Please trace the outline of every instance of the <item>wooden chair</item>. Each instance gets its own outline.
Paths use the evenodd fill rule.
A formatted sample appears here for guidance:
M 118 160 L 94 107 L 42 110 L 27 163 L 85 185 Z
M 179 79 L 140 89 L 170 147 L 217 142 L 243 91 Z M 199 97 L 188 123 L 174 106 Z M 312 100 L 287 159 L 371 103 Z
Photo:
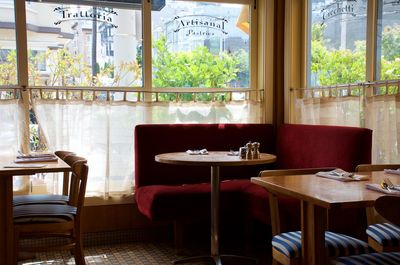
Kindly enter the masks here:
M 400 164 L 361 164 L 356 167 L 356 172 L 365 172 L 378 171 L 382 171 L 385 169 L 396 169 L 400 168 Z
M 72 250 L 76 264 L 80 265 L 85 264 L 82 247 L 80 221 L 85 195 L 88 171 L 88 168 L 86 159 L 78 156 L 71 155 L 64 158 L 66 163 L 72 167 L 71 182 L 67 204 L 34 204 L 15 206 L 13 207 L 14 221 L 14 248 L 15 264 L 17 264 L 18 255 L 19 251 L 26 251 L 30 252 L 45 251 L 56 249 L 60 250 Z M 20 240 L 27 238 L 48 238 L 59 237 L 65 239 L 60 241 L 60 244 L 51 242 L 51 245 L 39 246 L 20 246 Z
M 360 264 L 368 265 L 383 264 L 400 264 L 400 252 L 381 252 L 379 253 L 374 253 L 354 256 L 337 258 L 333 264 L 341 265 Z M 381 215 L 392 225 L 400 228 L 400 196 L 394 196 L 386 195 L 378 198 L 375 202 L 374 209 Z M 397 232 L 400 236 L 400 229 L 397 230 Z
M 30 204 L 53 204 L 51 203 L 60 204 L 68 204 L 68 192 L 70 188 L 69 185 L 69 179 L 70 177 L 68 172 L 65 172 L 63 176 L 63 190 L 62 195 L 58 194 L 48 194 L 22 195 L 18 195 L 13 197 L 13 206 L 23 205 Z M 73 152 L 65 151 L 56 151 L 55 153 L 60 159 L 65 160 L 66 157 L 74 154 Z
M 273 264 L 294 265 L 302 264 L 301 259 L 301 231 L 289 232 L 280 232 L 280 224 L 278 198 L 275 194 L 269 192 L 269 199 L 271 215 L 272 237 L 272 246 Z M 335 258 L 340 255 L 350 255 L 355 254 L 368 253 L 368 245 L 367 243 L 352 237 L 337 233 L 326 231 L 325 235 L 328 257 L 330 259 Z M 324 168 L 309 168 L 299 169 L 277 170 L 266 170 L 260 172 L 259 177 L 277 176 L 286 175 L 314 174 L 320 171 L 328 171 L 336 169 L 328 166 Z
M 368 223 L 369 225 L 367 228 L 366 232 L 368 236 L 368 243 L 375 251 L 380 252 L 385 252 L 400 251 L 400 227 L 392 224 L 386 220 L 385 216 L 378 213 L 376 205 L 375 208 L 367 208 Z M 382 171 L 385 169 L 396 169 L 400 168 L 400 164 L 364 164 L 356 166 L 356 171 L 361 172 Z

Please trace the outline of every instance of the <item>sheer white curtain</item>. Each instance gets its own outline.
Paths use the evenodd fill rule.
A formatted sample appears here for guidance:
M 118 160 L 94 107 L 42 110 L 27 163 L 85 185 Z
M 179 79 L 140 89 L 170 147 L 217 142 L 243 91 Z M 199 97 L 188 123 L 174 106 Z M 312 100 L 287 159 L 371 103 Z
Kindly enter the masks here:
M 20 139 L 21 135 L 20 130 L 20 123 L 23 119 L 22 118 L 21 105 L 18 99 L 12 100 L 0 100 L 0 134 L 1 138 L 0 145 L 0 158 L 8 158 L 12 155 L 16 155 L 20 147 Z
M 295 121 L 296 123 L 311 124 L 334 125 L 355 126 L 360 126 L 360 111 L 361 109 L 359 97 L 348 96 L 349 97 L 311 98 L 299 98 L 295 99 L 295 114 L 296 112 Z
M 24 121 L 23 116 L 22 102 L 18 99 L 0 99 L 0 160 L 5 159 L 9 159 L 16 156 L 21 147 L 21 139 L 23 136 L 22 129 L 23 127 L 21 123 Z M 14 176 L 13 190 L 28 190 L 28 184 L 27 177 Z
M 366 103 L 365 122 L 366 127 L 373 129 L 373 151 L 372 158 L 375 163 L 400 163 L 399 151 L 400 129 L 400 94 L 394 94 L 392 95 L 380 95 L 367 97 Z
M 37 119 L 50 150 L 69 150 L 87 158 L 89 165 L 89 174 L 87 192 L 87 196 L 92 197 L 114 199 L 118 200 L 131 196 L 133 192 L 134 182 L 134 128 L 136 124 L 151 123 L 239 123 L 261 122 L 261 106 L 260 102 L 242 101 L 204 103 L 196 102 L 166 102 L 146 103 L 122 101 L 118 102 L 113 102 L 58 100 L 37 99 L 33 101 L 33 106 Z
M 345 126 L 365 127 L 373 130 L 372 157 L 372 163 L 400 163 L 400 90 L 400 83 L 397 79 L 390 82 L 377 82 L 369 84 L 365 84 L 355 89 L 357 90 L 356 94 L 361 96 L 332 96 L 333 93 L 322 94 L 318 99 L 312 96 L 321 89 L 310 88 L 306 94 L 303 89 L 292 92 L 295 113 L 291 122 L 295 123 L 310 124 L 340 125 Z M 332 88 L 333 92 L 337 88 Z

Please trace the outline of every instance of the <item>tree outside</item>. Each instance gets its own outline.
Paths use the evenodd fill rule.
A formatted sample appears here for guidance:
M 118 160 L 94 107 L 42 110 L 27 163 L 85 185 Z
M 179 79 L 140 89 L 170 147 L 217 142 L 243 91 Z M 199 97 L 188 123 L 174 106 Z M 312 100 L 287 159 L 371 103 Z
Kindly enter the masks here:
M 315 84 L 320 86 L 364 82 L 366 73 L 366 41 L 356 41 L 354 50 L 346 49 L 340 50 L 327 48 L 331 40 L 324 37 L 324 32 L 327 26 L 316 23 L 312 25 L 311 61 L 310 70 Z M 400 79 L 400 25 L 393 26 L 386 26 L 382 34 L 381 80 Z

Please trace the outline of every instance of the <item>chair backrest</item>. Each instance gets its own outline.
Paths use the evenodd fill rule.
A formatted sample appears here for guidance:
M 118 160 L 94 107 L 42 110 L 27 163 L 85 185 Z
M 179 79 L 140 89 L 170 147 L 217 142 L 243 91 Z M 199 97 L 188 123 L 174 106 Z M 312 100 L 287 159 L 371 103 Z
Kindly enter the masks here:
M 77 207 L 79 212 L 83 205 L 86 189 L 88 170 L 87 160 L 85 158 L 73 155 L 65 157 L 64 161 L 72 168 L 70 184 L 69 193 L 69 199 L 68 203 L 69 205 Z
M 365 172 L 378 171 L 382 171 L 385 169 L 398 169 L 400 168 L 400 164 L 361 164 L 356 167 L 356 172 Z
M 400 197 L 398 196 L 386 195 L 388 196 L 383 196 L 378 198 L 375 202 L 374 206 L 377 212 L 388 221 L 394 224 L 399 225 L 400 225 Z
M 259 177 L 275 176 L 292 175 L 312 174 L 314 174 L 321 171 L 330 171 L 336 169 L 335 167 L 323 167 L 321 168 L 310 168 L 292 169 L 272 170 L 264 170 L 259 173 Z
M 64 172 L 63 179 L 63 183 L 62 194 L 64 195 L 68 195 L 69 191 L 69 174 L 68 172 Z M 55 155 L 59 157 L 60 159 L 65 160 L 66 157 L 71 155 L 75 155 L 75 153 L 68 151 L 64 151 L 60 150 L 55 152 Z
M 400 168 L 400 164 L 361 164 L 357 166 L 355 171 L 358 172 L 367 172 L 378 171 L 382 171 L 385 169 L 396 169 Z M 369 225 L 380 223 L 387 222 L 386 218 L 382 215 L 375 209 L 369 206 L 366 210 L 368 222 Z
M 314 174 L 320 171 L 327 171 L 334 170 L 334 167 L 326 167 L 322 168 L 312 168 L 290 169 L 266 170 L 264 170 L 259 173 L 259 177 L 281 176 L 288 175 Z M 278 197 L 269 191 L 269 205 L 270 209 L 272 234 L 274 236 L 281 233 L 281 227 L 280 214 L 279 208 Z M 297 223 L 301 220 L 293 220 L 292 218 L 291 223 Z
M 372 132 L 370 129 L 362 128 L 339 126 L 315 125 L 285 124 L 279 127 L 277 135 L 277 167 L 286 169 L 297 168 L 334 167 L 340 168 L 344 170 L 353 172 L 357 165 L 371 163 Z

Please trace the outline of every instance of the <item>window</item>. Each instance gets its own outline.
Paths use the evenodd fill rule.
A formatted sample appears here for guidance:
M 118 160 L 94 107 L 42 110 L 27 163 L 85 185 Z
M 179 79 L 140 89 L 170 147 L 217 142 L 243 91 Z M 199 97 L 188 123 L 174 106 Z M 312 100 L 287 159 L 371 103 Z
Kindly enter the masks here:
M 152 15 L 153 57 L 153 87 L 200 87 L 211 88 L 238 87 L 249 88 L 249 64 L 250 40 L 249 31 L 240 28 L 241 23 L 248 22 L 250 6 L 241 4 L 218 3 L 196 2 L 167 0 L 164 7 L 160 10 L 153 10 Z
M 142 14 L 143 10 L 141 1 L 133 0 L 121 1 L 83 1 L 79 4 L 72 4 L 67 1 L 56 3 L 52 1 L 27 1 L 26 8 L 28 44 L 32 62 L 42 62 L 29 64 L 30 86 L 57 86 L 144 87 L 144 67 L 151 67 L 152 87 L 157 88 L 250 88 L 251 29 L 250 20 L 251 6 L 246 0 L 245 4 L 218 2 L 163 0 L 151 1 L 151 26 L 142 25 Z M 152 43 L 143 44 L 143 34 L 151 35 Z M 146 55 L 150 57 L 145 60 L 143 50 L 145 44 L 153 52 Z M 144 63 L 147 59 L 152 65 L 147 66 Z M 44 51 L 39 54 L 32 51 Z
M 382 0 L 378 2 L 377 41 L 376 75 L 378 80 L 400 79 L 400 1 L 390 0 Z
M 17 85 L 17 62 L 15 30 L 14 4 L 14 0 L 0 0 L 0 8 L 2 9 L 0 17 L 0 86 L 5 85 Z
M 141 18 L 142 14 L 141 5 L 120 1 L 118 5 L 113 1 L 102 1 L 92 2 L 83 0 L 81 4 L 51 3 L 45 1 L 33 2 L 27 2 L 26 9 L 28 45 L 32 62 L 29 66 L 30 80 L 30 86 L 84 86 L 141 87 L 143 83 L 140 62 L 142 61 L 141 55 L 136 52 L 142 44 L 141 27 Z M 40 53 L 34 51 L 44 51 Z
M 366 80 L 366 36 L 367 14 L 367 0 L 313 0 L 309 2 L 309 15 L 310 19 L 309 28 L 309 34 L 308 85 L 311 86 L 320 86 L 336 84 L 342 84 L 362 82 Z

